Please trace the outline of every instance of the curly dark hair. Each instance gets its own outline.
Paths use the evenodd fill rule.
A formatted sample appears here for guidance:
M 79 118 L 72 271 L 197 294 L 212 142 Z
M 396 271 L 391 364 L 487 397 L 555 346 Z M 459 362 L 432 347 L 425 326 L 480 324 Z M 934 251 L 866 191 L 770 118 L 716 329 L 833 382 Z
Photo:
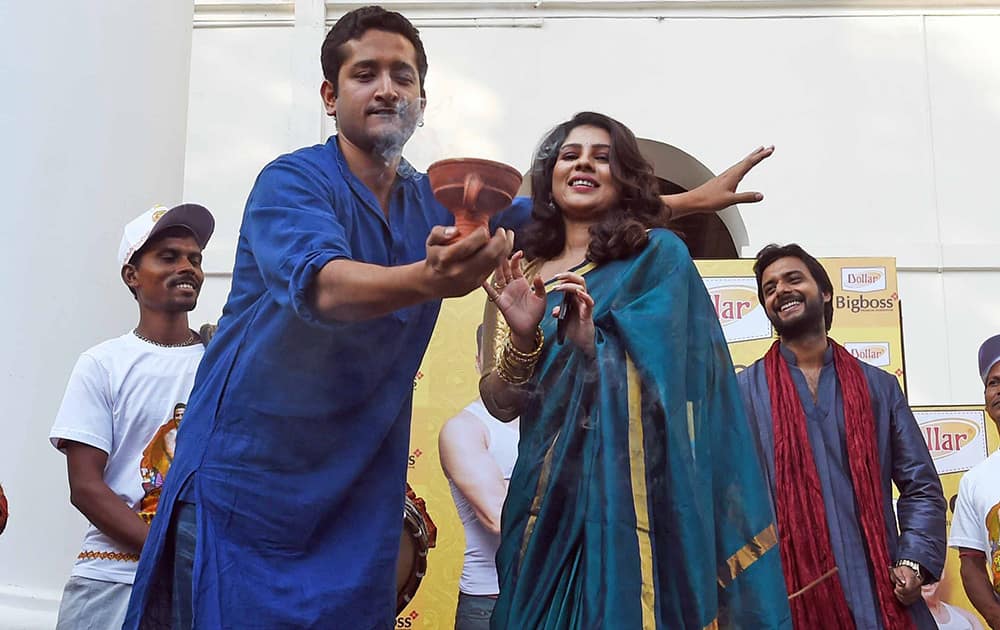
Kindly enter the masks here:
M 418 31 L 407 18 L 397 12 L 386 10 L 378 6 L 367 6 L 350 11 L 337 20 L 326 36 L 321 49 L 321 61 L 324 77 L 331 83 L 336 94 L 338 89 L 337 80 L 340 68 L 344 60 L 343 44 L 353 39 L 360 39 L 369 30 L 380 30 L 401 35 L 411 42 L 415 49 L 418 74 L 420 82 L 421 97 L 426 97 L 424 86 L 428 67 L 427 57 Z
M 651 166 L 641 154 L 634 134 L 622 123 L 606 115 L 593 112 L 580 112 L 548 133 L 536 151 L 531 171 L 533 209 L 532 219 L 522 232 L 519 244 L 528 259 L 551 259 L 564 249 L 566 235 L 562 212 L 552 201 L 552 175 L 561 147 L 569 133 L 576 127 L 590 125 L 605 129 L 611 137 L 609 160 L 611 173 L 622 189 L 619 206 L 610 210 L 602 220 L 590 228 L 590 241 L 586 259 L 598 263 L 626 258 L 642 250 L 648 241 L 647 229 L 667 226 L 668 213 L 658 193 L 658 183 Z

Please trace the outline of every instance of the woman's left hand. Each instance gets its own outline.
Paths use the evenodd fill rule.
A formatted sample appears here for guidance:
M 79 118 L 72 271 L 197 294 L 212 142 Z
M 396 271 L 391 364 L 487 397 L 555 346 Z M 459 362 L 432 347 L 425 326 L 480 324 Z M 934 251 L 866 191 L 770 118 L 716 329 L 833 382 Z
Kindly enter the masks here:
M 594 300 L 587 291 L 586 282 L 583 276 L 570 272 L 562 272 L 553 277 L 559 282 L 551 290 L 562 292 L 570 296 L 569 311 L 566 315 L 566 337 L 589 357 L 595 357 L 595 330 L 593 315 Z M 558 317 L 560 307 L 558 306 L 552 310 L 552 317 Z
M 494 303 L 508 324 L 514 346 L 523 352 L 532 352 L 536 345 L 535 330 L 543 318 L 546 305 L 546 295 L 543 281 L 536 275 L 530 282 L 525 278 L 521 264 L 523 257 L 523 251 L 517 251 L 510 260 L 504 259 L 497 268 L 492 282 L 484 282 L 482 286 L 486 292 L 489 300 Z

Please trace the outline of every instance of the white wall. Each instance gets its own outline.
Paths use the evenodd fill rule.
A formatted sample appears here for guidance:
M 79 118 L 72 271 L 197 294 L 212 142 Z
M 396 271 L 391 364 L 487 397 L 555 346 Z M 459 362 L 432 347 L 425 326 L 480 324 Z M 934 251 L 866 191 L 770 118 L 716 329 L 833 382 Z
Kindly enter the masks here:
M 747 187 L 765 191 L 765 203 L 741 209 L 750 237 L 747 257 L 768 242 L 798 241 L 817 256 L 894 255 L 900 268 L 910 398 L 914 404 L 977 402 L 982 398 L 974 359 L 981 339 L 1000 330 L 1000 298 L 980 289 L 998 283 L 1000 266 L 990 246 L 1000 240 L 996 222 L 991 153 L 1000 140 L 1000 2 L 781 2 L 689 0 L 682 2 L 503 2 L 465 3 L 403 1 L 386 4 L 409 15 L 420 26 L 430 61 L 426 126 L 418 130 L 405 153 L 419 168 L 445 156 L 474 155 L 503 160 L 524 169 L 536 143 L 547 129 L 580 109 L 596 109 L 620 118 L 639 135 L 681 147 L 718 172 L 759 144 L 777 144 L 777 154 L 748 178 Z M 304 142 L 286 126 L 288 115 L 312 119 L 321 112 L 316 92 L 320 79 L 315 11 L 307 17 L 274 11 L 280 1 L 240 5 L 225 21 L 207 10 L 197 12 L 186 195 L 210 198 L 224 228 L 235 235 L 248 186 L 260 166 L 276 154 Z M 238 109 L 220 86 L 232 72 L 242 85 L 277 86 L 296 102 L 279 105 L 272 97 L 243 99 Z M 205 320 L 224 302 L 231 262 L 229 251 L 211 251 L 218 270 L 202 300 Z M 217 59 L 221 51 L 244 62 L 210 71 L 198 70 L 202 60 Z M 222 126 L 228 135 L 221 146 L 197 140 Z M 253 150 L 227 162 L 229 142 L 253 146 Z M 196 170 L 199 163 L 215 164 L 211 182 Z M 312 139 L 320 142 L 333 128 L 328 122 Z M 330 2 L 329 21 L 346 9 Z M 234 14 L 253 26 L 232 27 Z M 283 71 L 291 51 L 294 72 Z
M 86 521 L 69 505 L 65 460 L 46 440 L 75 358 L 87 347 L 128 330 L 138 318 L 134 301 L 120 280 L 116 255 L 123 224 L 153 204 L 178 202 L 182 196 L 192 5 L 181 2 L 135 2 L 57 3 L 40 1 L 0 3 L 0 81 L 4 94 L 0 108 L 3 150 L 0 160 L 0 188 L 3 192 L 3 292 L 7 297 L 0 319 L 3 374 L 0 391 L 6 409 L 0 418 L 0 478 L 10 502 L 11 516 L 5 533 L 0 538 L 0 628 L 53 627 L 53 610 L 78 550 Z

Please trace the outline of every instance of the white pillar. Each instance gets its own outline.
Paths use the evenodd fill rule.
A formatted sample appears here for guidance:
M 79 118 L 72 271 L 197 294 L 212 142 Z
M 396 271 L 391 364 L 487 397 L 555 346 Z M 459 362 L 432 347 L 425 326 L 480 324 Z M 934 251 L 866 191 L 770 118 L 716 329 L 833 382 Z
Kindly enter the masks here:
M 33 1 L 0 3 L 0 85 L 4 86 L 0 117 L 4 148 L 0 155 L 0 189 L 3 252 L 0 282 L 5 300 L 0 312 L 2 372 L 0 379 L 0 480 L 10 501 L 11 514 L 6 533 L 0 535 L 0 618 L 7 627 L 53 627 L 53 609 L 79 548 L 86 521 L 69 505 L 65 458 L 46 441 L 72 365 L 80 352 L 99 341 L 122 334 L 137 321 L 137 307 L 120 279 L 115 255 L 124 223 L 155 203 L 170 204 L 181 200 L 183 182 L 193 3 L 180 1 L 148 2 L 117 0 L 78 2 Z

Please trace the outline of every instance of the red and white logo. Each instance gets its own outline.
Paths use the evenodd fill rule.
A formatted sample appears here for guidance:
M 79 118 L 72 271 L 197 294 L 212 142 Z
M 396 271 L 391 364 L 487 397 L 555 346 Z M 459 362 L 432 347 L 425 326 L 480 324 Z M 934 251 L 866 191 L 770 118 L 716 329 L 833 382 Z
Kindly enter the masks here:
M 986 458 L 987 452 L 984 412 L 980 411 L 944 410 L 940 411 L 915 411 L 915 415 L 939 474 L 944 474 L 968 470 Z
M 885 367 L 889 365 L 891 360 L 888 342 L 849 342 L 844 344 L 845 349 L 849 352 L 856 358 L 870 365 L 878 367 Z
M 755 279 L 751 277 L 737 277 L 733 278 L 703 278 L 728 343 L 757 339 L 766 339 L 772 336 L 771 325 L 758 299 Z
M 850 267 L 845 267 L 841 269 L 842 290 L 846 292 L 856 292 L 861 293 L 874 292 L 886 290 L 887 286 L 887 275 L 885 267 L 866 267 L 862 268 Z

